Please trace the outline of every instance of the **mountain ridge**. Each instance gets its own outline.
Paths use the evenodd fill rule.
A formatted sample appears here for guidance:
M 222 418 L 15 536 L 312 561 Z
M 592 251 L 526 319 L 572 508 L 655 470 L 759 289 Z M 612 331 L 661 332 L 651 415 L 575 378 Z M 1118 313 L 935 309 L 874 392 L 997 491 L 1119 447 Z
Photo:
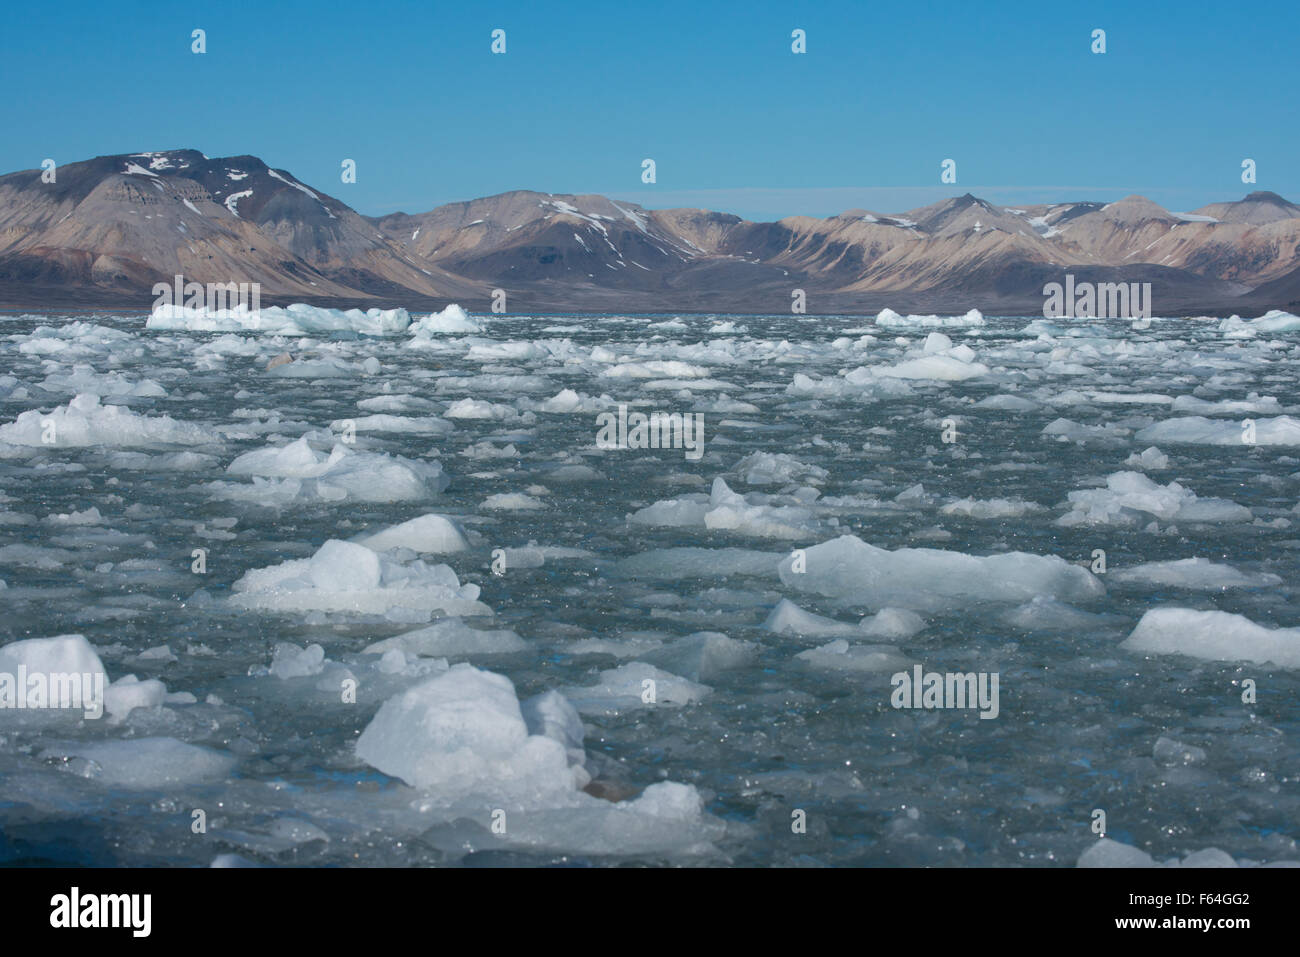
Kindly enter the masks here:
M 853 209 L 825 218 L 794 216 L 763 223 L 708 209 L 656 209 L 599 195 L 516 190 L 439 206 L 425 212 L 364 216 L 339 199 L 251 155 L 211 158 L 195 149 L 105 155 L 59 167 L 52 184 L 37 169 L 0 175 L 0 305 L 148 307 L 150 288 L 179 274 L 198 282 L 259 282 L 265 304 L 294 301 L 333 305 L 439 307 L 453 301 L 486 312 L 494 289 L 506 290 L 508 312 L 787 312 L 795 289 L 804 289 L 810 312 L 868 313 L 887 306 L 918 311 L 1039 312 L 1043 286 L 1072 271 L 1081 281 L 1151 281 L 1156 314 L 1258 313 L 1270 308 L 1293 308 L 1300 297 L 1300 207 L 1268 190 L 1178 214 L 1136 194 L 1111 203 L 1079 202 L 1004 207 L 967 193 L 899 214 Z

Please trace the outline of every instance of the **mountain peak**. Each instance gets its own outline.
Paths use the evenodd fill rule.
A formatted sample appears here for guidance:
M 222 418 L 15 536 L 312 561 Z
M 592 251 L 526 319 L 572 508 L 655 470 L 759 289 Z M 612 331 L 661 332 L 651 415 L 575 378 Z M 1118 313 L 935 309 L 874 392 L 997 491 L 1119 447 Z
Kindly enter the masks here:
M 1264 190 L 1249 193 L 1241 202 L 1251 202 L 1268 203 L 1280 205 L 1290 206 L 1294 205 L 1275 192 Z
M 1106 219 L 1131 224 L 1149 220 L 1162 220 L 1174 222 L 1178 219 L 1162 206 L 1143 196 L 1136 194 L 1132 194 L 1118 201 L 1106 205 L 1099 211 Z
M 1300 207 L 1271 191 L 1262 190 L 1251 192 L 1239 201 L 1210 204 L 1196 211 L 1224 223 L 1233 223 L 1260 226 L 1275 222 L 1300 217 Z

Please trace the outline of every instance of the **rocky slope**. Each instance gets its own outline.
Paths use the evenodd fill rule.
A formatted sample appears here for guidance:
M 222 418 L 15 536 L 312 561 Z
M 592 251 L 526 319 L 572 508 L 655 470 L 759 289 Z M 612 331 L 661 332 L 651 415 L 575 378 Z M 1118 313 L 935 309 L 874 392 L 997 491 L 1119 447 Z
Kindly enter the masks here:
M 260 282 L 264 303 L 295 300 L 335 304 L 434 306 L 456 299 L 472 309 L 488 309 L 493 288 L 506 290 L 509 311 L 788 311 L 793 289 L 805 289 L 810 312 L 866 312 L 881 308 L 1036 313 L 1043 307 L 1042 287 L 1072 272 L 1078 281 L 1151 282 L 1157 315 L 1293 308 L 1300 293 L 1300 207 L 1266 191 L 1187 213 L 1173 213 L 1137 195 L 1116 202 L 1000 207 L 968 194 L 897 215 L 854 209 L 829 218 L 792 217 L 765 224 L 698 208 L 657 210 L 596 195 L 556 195 L 522 190 L 438 207 L 428 212 L 370 217 L 252 156 L 211 159 L 192 149 L 102 157 L 58 168 L 56 184 L 42 183 L 39 169 L 0 177 L 0 305 L 91 305 L 143 307 L 153 283 L 179 274 L 200 282 Z
M 356 300 L 417 294 L 426 297 L 479 295 L 478 285 L 413 260 L 343 202 L 304 185 L 286 171 L 272 169 L 253 156 L 212 159 L 194 150 L 175 151 L 102 157 L 57 168 L 55 183 L 43 183 L 39 169 L 0 177 L 0 298 L 10 299 L 25 288 L 38 299 L 43 293 L 60 298 L 79 292 L 89 302 L 139 301 L 156 280 L 168 281 L 178 273 L 195 282 L 261 282 L 264 301 L 278 298 Z

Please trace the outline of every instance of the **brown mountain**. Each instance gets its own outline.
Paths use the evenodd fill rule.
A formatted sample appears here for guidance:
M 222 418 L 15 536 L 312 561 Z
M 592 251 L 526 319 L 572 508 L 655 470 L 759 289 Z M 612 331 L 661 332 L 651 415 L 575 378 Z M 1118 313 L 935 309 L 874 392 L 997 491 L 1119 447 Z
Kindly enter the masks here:
M 152 283 L 181 274 L 197 282 L 261 282 L 264 299 L 365 300 L 418 294 L 424 297 L 481 296 L 478 285 L 411 259 L 385 239 L 372 224 L 343 203 L 250 156 L 211 159 L 192 149 L 102 157 L 57 168 L 55 183 L 43 183 L 39 169 L 0 176 L 0 299 L 148 305 Z
M 198 282 L 260 282 L 264 302 L 305 301 L 329 304 L 435 306 L 455 299 L 471 309 L 487 309 L 493 288 L 507 290 L 509 311 L 788 311 L 794 288 L 805 289 L 810 312 L 872 312 L 885 306 L 915 311 L 1039 312 L 1045 285 L 1073 272 L 1077 281 L 1151 282 L 1156 313 L 1256 312 L 1293 306 L 1300 290 L 1300 207 L 1266 191 L 1189 213 L 1173 213 L 1138 195 L 1115 202 L 999 207 L 968 193 L 899 215 L 854 209 L 829 218 L 793 217 L 762 224 L 699 208 L 656 210 L 600 196 L 517 191 L 438 207 L 426 213 L 363 217 L 340 201 L 251 156 L 211 159 L 191 149 L 104 157 L 58 168 L 56 183 L 42 183 L 40 170 L 0 176 L 0 305 L 92 305 L 144 308 L 151 285 L 179 273 Z

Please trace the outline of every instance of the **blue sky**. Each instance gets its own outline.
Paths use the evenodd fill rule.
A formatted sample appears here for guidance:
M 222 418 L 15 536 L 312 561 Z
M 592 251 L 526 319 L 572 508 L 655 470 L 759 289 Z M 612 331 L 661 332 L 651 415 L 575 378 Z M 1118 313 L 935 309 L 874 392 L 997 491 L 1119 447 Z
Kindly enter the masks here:
M 516 189 L 604 193 L 654 206 L 690 205 L 726 210 L 751 218 L 832 214 L 854 206 L 896 212 L 968 191 L 1000 203 L 1116 198 L 1138 191 L 1178 211 L 1268 188 L 1300 202 L 1300 59 L 1294 54 L 1300 6 L 1294 3 L 1125 2 L 689 2 L 623 3 L 265 2 L 70 2 L 11 5 L 0 47 L 0 66 L 8 95 L 0 103 L 0 171 L 34 168 L 47 156 L 61 163 L 103 154 L 193 146 L 213 157 L 251 153 L 369 214 L 423 211 L 441 203 Z M 940 184 L 940 164 L 949 157 L 957 162 L 957 185 Z M 1257 161 L 1258 185 L 1241 184 L 1241 160 Z M 641 184 L 641 160 L 656 160 L 657 184 Z M 207 54 L 189 52 L 194 28 L 207 31 Z M 489 52 L 493 28 L 506 29 L 506 54 Z M 1107 53 L 1090 52 L 1092 29 L 1106 29 Z M 807 54 L 790 52 L 794 28 L 807 31 Z M 357 183 L 340 182 L 340 162 L 357 161 Z

